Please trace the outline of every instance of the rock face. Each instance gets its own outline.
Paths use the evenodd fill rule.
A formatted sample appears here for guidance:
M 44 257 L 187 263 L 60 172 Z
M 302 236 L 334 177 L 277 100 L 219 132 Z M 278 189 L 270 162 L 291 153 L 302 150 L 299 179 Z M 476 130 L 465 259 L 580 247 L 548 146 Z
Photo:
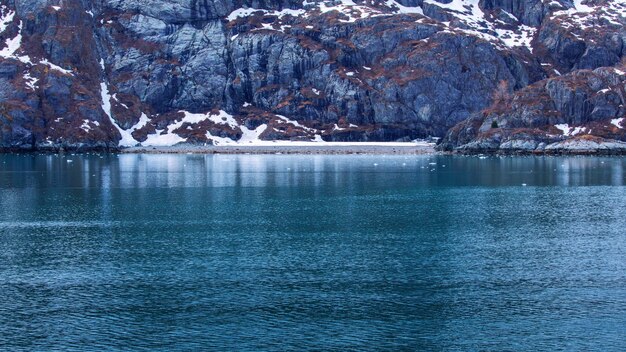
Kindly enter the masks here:
M 624 29 L 626 4 L 607 1 L 596 1 L 583 4 L 576 2 L 576 7 L 565 11 L 558 11 L 545 16 L 535 40 L 536 46 L 534 53 L 545 60 L 544 67 L 554 69 L 554 75 L 509 94 L 505 92 L 497 93 L 491 106 L 475 113 L 471 117 L 451 128 L 438 146 L 440 150 L 468 153 L 625 153 L 624 144 L 626 134 L 624 120 L 626 116 L 626 70 L 624 56 Z
M 250 143 L 260 139 L 323 140 L 408 140 L 431 136 L 444 136 L 451 126 L 442 149 L 489 149 L 534 150 L 545 144 L 560 142 L 557 129 L 547 127 L 566 124 L 574 129 L 591 122 L 603 123 L 623 117 L 623 72 L 611 68 L 593 69 L 618 65 L 624 54 L 626 4 L 622 1 L 518 0 L 340 0 L 334 1 L 250 0 L 1 0 L 0 9 L 0 150 L 114 149 L 134 145 L 155 146 L 179 143 L 213 144 Z M 622 139 L 617 131 L 598 136 Z M 498 129 L 485 128 L 494 121 Z M 574 137 L 580 130 L 567 131 Z M 575 86 L 584 80 L 586 87 Z
M 511 95 L 500 98 L 490 107 L 476 114 L 452 128 L 437 147 L 442 150 L 470 153 L 499 152 L 578 152 L 582 150 L 598 150 L 612 149 L 617 153 L 623 153 L 623 144 L 615 141 L 626 141 L 626 126 L 624 122 L 626 115 L 626 68 L 620 64 L 618 67 L 600 68 L 593 70 L 578 70 L 565 75 L 540 81 L 522 89 Z

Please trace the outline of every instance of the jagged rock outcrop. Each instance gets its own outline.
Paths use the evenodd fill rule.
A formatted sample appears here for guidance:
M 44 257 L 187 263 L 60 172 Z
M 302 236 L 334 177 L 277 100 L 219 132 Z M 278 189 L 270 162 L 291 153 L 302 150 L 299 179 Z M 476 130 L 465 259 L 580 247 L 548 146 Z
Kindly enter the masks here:
M 624 55 L 626 5 L 619 1 L 470 0 L 330 1 L 272 0 L 237 1 L 153 0 L 1 0 L 0 9 L 0 117 L 0 150 L 112 149 L 134 145 L 169 145 L 175 143 L 216 143 L 249 142 L 262 139 L 351 140 L 401 140 L 444 135 L 454 124 L 482 125 L 477 114 L 493 105 L 494 91 L 509 95 L 543 80 L 587 69 L 616 65 Z M 596 111 L 571 107 L 579 119 L 596 119 L 616 113 L 611 104 L 598 102 Z M 452 135 L 447 139 L 451 148 L 477 137 L 472 131 Z M 569 100 L 568 91 L 555 80 L 549 94 L 560 94 Z M 528 119 L 547 121 L 537 113 Z
M 626 117 L 626 78 L 624 66 L 610 68 L 600 68 L 593 70 L 577 70 L 563 76 L 547 79 L 531 85 L 510 96 L 503 97 L 491 106 L 452 128 L 438 146 L 441 150 L 471 153 L 500 152 L 573 152 L 590 151 L 623 153 L 625 144 L 618 141 L 626 141 L 626 125 L 624 121 Z

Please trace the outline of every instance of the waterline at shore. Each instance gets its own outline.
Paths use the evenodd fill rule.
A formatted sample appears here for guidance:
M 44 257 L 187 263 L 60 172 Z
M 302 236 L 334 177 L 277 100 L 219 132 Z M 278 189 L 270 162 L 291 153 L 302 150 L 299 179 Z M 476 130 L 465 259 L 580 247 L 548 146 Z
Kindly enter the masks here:
M 268 141 L 264 143 L 257 143 L 248 145 L 244 144 L 221 145 L 215 146 L 211 145 L 203 146 L 183 144 L 172 146 L 164 146 L 134 147 L 123 149 L 121 153 L 143 153 L 164 154 L 187 153 L 210 154 L 320 154 L 431 154 L 435 153 L 434 144 L 425 142 L 323 142 L 325 143 L 313 142 Z

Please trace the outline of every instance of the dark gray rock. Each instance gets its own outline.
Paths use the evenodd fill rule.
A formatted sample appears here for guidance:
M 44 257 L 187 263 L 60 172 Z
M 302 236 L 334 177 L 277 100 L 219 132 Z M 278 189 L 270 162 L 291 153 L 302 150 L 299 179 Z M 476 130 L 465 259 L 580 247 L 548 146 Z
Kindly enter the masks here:
M 471 144 L 475 150 L 503 144 L 505 149 L 526 149 L 544 143 L 536 129 L 567 123 L 573 126 L 619 118 L 624 112 L 621 75 L 579 70 L 618 65 L 623 58 L 625 34 L 619 1 L 598 0 L 592 4 L 609 10 L 585 15 L 567 16 L 574 8 L 572 1 L 510 0 L 480 0 L 477 8 L 454 11 L 447 8 L 450 1 L 400 0 L 398 4 L 354 0 L 357 6 L 348 12 L 343 1 L 259 0 L 222 1 L 165 0 L 11 0 L 3 2 L 2 16 L 14 10 L 15 15 L 0 35 L 0 44 L 21 36 L 19 50 L 0 58 L 0 148 L 99 149 L 115 148 L 124 135 L 131 134 L 139 141 L 157 133 L 164 133 L 184 116 L 179 111 L 205 114 L 228 111 L 241 127 L 215 123 L 187 123 L 181 132 L 190 143 L 209 143 L 209 136 L 239 138 L 245 129 L 279 125 L 280 115 L 305 125 L 266 131 L 261 138 L 306 139 L 318 135 L 327 140 L 402 140 L 443 135 L 456 124 L 444 141 L 449 149 Z M 495 122 L 501 129 L 529 129 L 524 136 L 492 133 L 491 124 Z M 227 18 L 237 9 L 248 11 L 246 16 Z M 402 6 L 420 6 L 425 16 L 413 12 Z M 508 104 L 494 101 L 499 95 L 512 96 Z M 322 5 L 344 11 L 319 11 Z M 585 25 L 575 30 L 576 20 Z M 570 78 L 557 79 L 559 73 Z
M 595 145 L 601 148 L 618 145 L 603 141 L 614 140 L 626 141 L 626 131 L 620 123 L 626 116 L 626 74 L 623 67 L 618 69 L 612 68 L 601 68 L 593 71 L 585 70 L 576 71 L 564 76 L 541 81 L 523 89 L 507 99 L 498 102 L 485 111 L 475 114 L 469 119 L 460 123 L 449 131 L 438 147 L 440 150 L 468 152 L 521 151 L 538 150 L 541 143 L 547 144 L 546 151 L 556 151 L 567 145 L 571 152 L 576 150 L 575 146 Z M 571 145 L 563 141 L 577 140 Z

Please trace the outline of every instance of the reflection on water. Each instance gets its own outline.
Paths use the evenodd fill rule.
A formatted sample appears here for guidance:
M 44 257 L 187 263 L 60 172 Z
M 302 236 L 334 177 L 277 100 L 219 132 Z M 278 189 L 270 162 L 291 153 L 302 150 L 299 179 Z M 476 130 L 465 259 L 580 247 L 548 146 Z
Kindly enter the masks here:
M 579 157 L 333 156 L 249 155 L 1 155 L 0 160 L 0 330 L 0 350 L 90 350 L 113 349 L 186 350 L 344 350 L 577 350 L 624 351 L 626 318 L 626 196 L 623 158 Z

